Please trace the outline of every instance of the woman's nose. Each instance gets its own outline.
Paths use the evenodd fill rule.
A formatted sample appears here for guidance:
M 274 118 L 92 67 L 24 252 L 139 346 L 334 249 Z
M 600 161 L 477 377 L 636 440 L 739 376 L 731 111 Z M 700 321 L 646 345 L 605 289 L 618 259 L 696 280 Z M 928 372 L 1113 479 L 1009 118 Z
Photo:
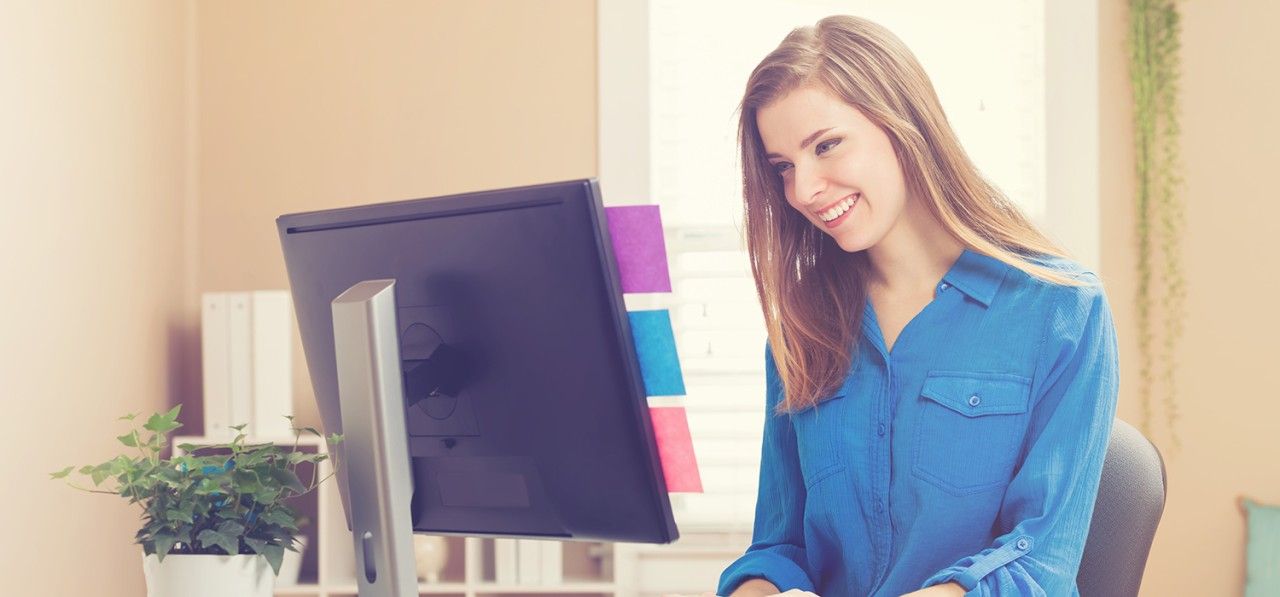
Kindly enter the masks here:
M 797 201 L 804 205 L 811 205 L 817 202 L 826 187 L 826 179 L 817 168 L 809 167 L 794 166 L 795 170 L 794 177 L 795 186 L 793 190 Z

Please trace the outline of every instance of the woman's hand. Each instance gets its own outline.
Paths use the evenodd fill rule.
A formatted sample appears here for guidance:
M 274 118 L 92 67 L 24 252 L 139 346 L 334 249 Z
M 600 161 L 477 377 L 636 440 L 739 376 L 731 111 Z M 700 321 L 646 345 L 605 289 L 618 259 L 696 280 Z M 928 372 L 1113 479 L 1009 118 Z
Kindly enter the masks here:
M 797 589 L 793 589 L 783 593 L 777 593 L 770 597 L 784 596 L 785 597 L 820 597 L 813 593 L 799 590 Z M 664 594 L 663 597 L 717 597 L 714 592 L 705 592 L 699 595 Z
M 903 595 L 902 597 L 962 597 L 966 592 L 962 586 L 954 582 L 949 582 L 932 586 Z

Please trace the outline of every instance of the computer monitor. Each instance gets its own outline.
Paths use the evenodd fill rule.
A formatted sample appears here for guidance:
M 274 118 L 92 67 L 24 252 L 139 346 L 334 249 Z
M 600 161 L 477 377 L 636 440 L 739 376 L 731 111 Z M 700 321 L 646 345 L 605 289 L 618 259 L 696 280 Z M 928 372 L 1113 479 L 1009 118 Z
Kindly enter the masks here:
M 398 337 L 401 412 L 405 428 L 406 487 L 412 487 L 411 516 L 413 532 L 469 536 L 514 536 L 668 544 L 678 538 L 650 419 L 646 395 L 631 334 L 598 182 L 587 179 L 286 215 L 277 222 L 306 360 L 324 431 L 345 433 L 335 333 L 335 299 L 363 282 L 382 281 L 380 288 L 393 289 L 395 332 Z M 349 528 L 352 524 L 352 496 L 347 465 L 339 467 L 339 485 Z M 337 454 L 369 453 L 349 435 Z

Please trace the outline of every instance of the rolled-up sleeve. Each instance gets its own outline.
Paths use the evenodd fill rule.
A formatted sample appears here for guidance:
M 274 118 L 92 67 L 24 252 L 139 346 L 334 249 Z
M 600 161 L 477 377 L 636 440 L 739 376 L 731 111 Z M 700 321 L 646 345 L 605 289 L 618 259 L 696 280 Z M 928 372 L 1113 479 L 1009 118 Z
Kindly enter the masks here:
M 717 595 L 729 595 L 742 583 L 751 578 L 763 578 L 782 590 L 799 589 L 812 592 L 815 588 L 804 567 L 806 561 L 803 526 L 804 508 L 806 493 L 799 467 L 795 432 L 788 415 L 773 413 L 783 396 L 781 382 L 770 351 L 766 347 L 766 404 L 758 494 L 755 513 L 752 542 L 744 554 L 728 566 L 721 575 Z
M 1037 367 L 1042 376 L 1024 446 L 1025 456 L 1007 489 L 999 517 L 999 528 L 1008 530 L 979 553 L 965 557 L 930 577 L 921 587 L 953 581 L 964 587 L 968 595 L 991 596 L 1072 595 L 1089 527 L 1115 412 L 1118 388 L 1118 354 L 1112 318 L 1100 283 L 1091 273 L 1086 277 L 1096 285 L 1088 287 L 1063 287 L 1064 297 L 1048 321 Z

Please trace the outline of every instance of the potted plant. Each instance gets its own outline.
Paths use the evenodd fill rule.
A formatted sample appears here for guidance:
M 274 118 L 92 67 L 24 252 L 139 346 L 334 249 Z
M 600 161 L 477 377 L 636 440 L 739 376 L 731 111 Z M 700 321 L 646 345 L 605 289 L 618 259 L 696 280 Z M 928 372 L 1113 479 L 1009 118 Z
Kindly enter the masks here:
M 177 421 L 181 405 L 164 413 L 152 414 L 139 431 L 133 414 L 120 418 L 131 422 L 131 431 L 117 438 L 129 451 L 99 464 L 80 467 L 77 473 L 89 477 L 97 489 L 68 484 L 83 491 L 118 495 L 142 506 L 142 525 L 134 540 L 143 547 L 143 565 L 149 597 L 194 597 L 236 595 L 271 597 L 285 550 L 295 551 L 298 540 L 298 514 L 284 502 L 288 499 L 311 492 L 333 474 L 317 480 L 318 463 L 327 459 L 327 454 L 298 451 L 297 440 L 303 432 L 322 436 L 315 428 L 294 428 L 295 442 L 292 448 L 273 444 L 247 444 L 242 425 L 234 427 L 238 435 L 229 443 L 178 446 L 183 455 L 161 458 L 168 445 L 168 434 L 183 425 Z M 297 466 L 311 462 L 312 473 L 307 484 L 298 477 Z M 77 469 L 73 466 L 51 474 L 54 479 L 63 479 Z M 325 439 L 332 450 L 343 438 L 332 433 Z M 110 480 L 115 487 L 100 488 Z

